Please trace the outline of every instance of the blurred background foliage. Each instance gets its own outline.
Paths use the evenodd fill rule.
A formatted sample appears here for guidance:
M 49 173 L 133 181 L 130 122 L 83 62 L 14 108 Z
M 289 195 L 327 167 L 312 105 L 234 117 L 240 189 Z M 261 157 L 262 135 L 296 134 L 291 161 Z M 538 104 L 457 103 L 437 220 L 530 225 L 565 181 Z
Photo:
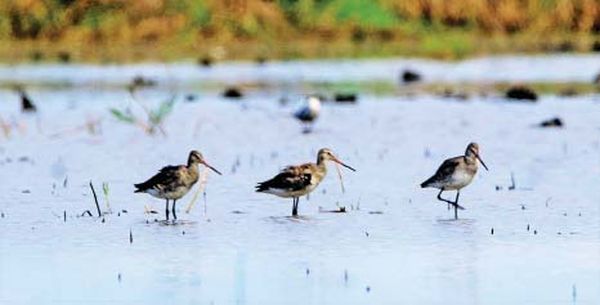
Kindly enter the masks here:
M 5 0 L 0 2 L 0 61 L 20 59 L 26 55 L 35 59 L 44 59 L 60 52 L 67 52 L 78 60 L 122 61 L 207 56 L 230 59 L 265 57 L 273 58 L 383 56 L 411 55 L 447 58 L 459 58 L 470 55 L 499 52 L 585 51 L 600 49 L 600 0 L 466 0 L 458 1 L 436 0 L 136 0 Z

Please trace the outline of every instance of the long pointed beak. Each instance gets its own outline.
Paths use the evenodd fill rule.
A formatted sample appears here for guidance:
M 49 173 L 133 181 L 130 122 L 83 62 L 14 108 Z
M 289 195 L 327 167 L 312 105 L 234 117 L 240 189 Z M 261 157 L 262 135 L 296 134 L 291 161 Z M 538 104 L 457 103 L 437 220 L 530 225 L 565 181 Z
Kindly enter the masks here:
M 204 161 L 202 161 L 203 166 L 204 165 L 216 173 L 220 175 L 222 175 L 222 173 L 218 171 L 218 170 L 213 167 L 206 162 Z
M 489 171 L 488 167 L 486 165 L 483 161 L 478 154 L 475 154 L 476 157 L 480 162 L 487 172 L 488 171 Z
M 333 161 L 353 171 L 357 171 L 354 168 L 346 164 L 339 160 L 340 159 L 335 158 L 334 160 L 333 158 Z

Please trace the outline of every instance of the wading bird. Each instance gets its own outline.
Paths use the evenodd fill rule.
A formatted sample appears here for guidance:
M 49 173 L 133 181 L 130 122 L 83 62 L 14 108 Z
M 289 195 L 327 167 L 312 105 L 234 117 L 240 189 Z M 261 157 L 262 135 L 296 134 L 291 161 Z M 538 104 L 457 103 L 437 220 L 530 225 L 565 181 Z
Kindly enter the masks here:
M 165 211 L 167 220 L 169 220 L 169 200 L 173 200 L 172 209 L 173 219 L 177 219 L 175 209 L 176 201 L 186 195 L 192 187 L 198 180 L 199 176 L 198 167 L 200 163 L 220 175 L 221 173 L 205 161 L 201 153 L 194 150 L 190 152 L 187 165 L 169 166 L 164 167 L 155 175 L 143 183 L 135 184 L 136 189 L 135 193 L 143 192 L 151 195 L 157 198 L 166 199 L 166 206 Z
M 305 132 L 310 132 L 311 128 L 311 124 L 317 119 L 320 113 L 321 107 L 321 101 L 319 97 L 315 96 L 308 96 L 304 105 L 294 113 L 294 116 L 304 124 L 305 124 Z
M 345 164 L 336 157 L 330 149 L 324 148 L 318 151 L 317 163 L 307 163 L 295 166 L 289 166 L 284 169 L 277 175 L 271 179 L 257 184 L 256 188 L 256 192 L 261 192 L 271 194 L 285 198 L 293 198 L 293 203 L 292 216 L 297 216 L 298 210 L 299 197 L 308 194 L 316 188 L 323 179 L 327 172 L 326 161 L 333 161 L 355 172 L 355 169 Z
M 421 184 L 422 188 L 430 187 L 440 189 L 438 196 L 437 195 L 438 200 L 445 202 L 454 207 L 455 220 L 458 218 L 458 209 L 464 210 L 464 208 L 458 204 L 460 192 L 461 189 L 470 184 L 477 172 L 479 163 L 487 170 L 489 170 L 479 155 L 479 147 L 477 143 L 470 143 L 467 148 L 464 156 L 460 156 L 448 159 L 443 162 L 434 175 Z M 456 197 L 454 202 L 441 197 L 442 191 L 457 190 Z

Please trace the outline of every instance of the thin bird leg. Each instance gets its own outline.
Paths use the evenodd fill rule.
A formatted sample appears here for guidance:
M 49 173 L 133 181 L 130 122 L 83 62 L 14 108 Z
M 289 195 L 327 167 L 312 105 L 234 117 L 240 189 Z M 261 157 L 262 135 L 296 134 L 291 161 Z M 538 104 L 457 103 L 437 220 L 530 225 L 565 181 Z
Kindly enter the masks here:
M 293 197 L 293 205 L 292 216 L 297 216 L 298 214 L 298 204 L 299 198 L 295 197 Z
M 437 197 L 438 200 L 445 202 L 459 209 L 464 210 L 464 207 L 458 205 L 458 197 L 456 201 L 457 202 L 453 202 L 449 200 L 442 198 L 441 195 L 444 190 L 442 188 L 439 193 Z
M 174 220 L 177 220 L 176 212 L 175 211 L 176 200 L 173 200 L 172 211 L 172 213 Z
M 460 194 L 460 190 L 457 190 L 457 192 L 454 204 L 454 213 L 455 219 L 458 219 L 458 207 L 459 207 L 458 203 Z
M 445 202 L 449 205 L 451 204 L 454 205 L 454 202 L 451 201 L 443 198 L 442 199 L 441 195 L 444 190 L 445 189 L 441 189 L 437 197 L 438 200 Z
M 169 201 L 167 198 L 166 203 L 166 209 L 165 207 L 166 219 L 168 222 L 169 218 Z

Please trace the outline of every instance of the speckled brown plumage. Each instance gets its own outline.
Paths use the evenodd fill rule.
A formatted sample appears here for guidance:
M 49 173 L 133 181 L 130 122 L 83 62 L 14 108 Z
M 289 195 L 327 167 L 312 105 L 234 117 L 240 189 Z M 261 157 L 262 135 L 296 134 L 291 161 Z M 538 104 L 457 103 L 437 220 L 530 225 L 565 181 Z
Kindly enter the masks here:
M 293 198 L 293 206 L 292 215 L 296 217 L 299 197 L 307 195 L 315 189 L 324 178 L 327 173 L 326 161 L 332 161 L 344 166 L 354 171 L 354 169 L 340 161 L 329 149 L 324 148 L 319 150 L 316 163 L 307 163 L 295 166 L 288 166 L 273 178 L 263 182 L 258 183 L 255 191 L 272 194 L 284 198 Z
M 175 220 L 176 218 L 175 207 L 176 201 L 186 195 L 199 178 L 198 165 L 202 164 L 219 174 L 221 173 L 205 162 L 202 154 L 196 151 L 190 151 L 187 165 L 169 166 L 164 167 L 155 175 L 146 181 L 138 184 L 133 184 L 136 188 L 135 193 L 147 193 L 157 198 L 166 199 L 167 203 L 166 212 L 166 218 L 169 219 L 169 215 L 168 204 L 169 200 L 173 200 L 173 205 L 172 212 Z

